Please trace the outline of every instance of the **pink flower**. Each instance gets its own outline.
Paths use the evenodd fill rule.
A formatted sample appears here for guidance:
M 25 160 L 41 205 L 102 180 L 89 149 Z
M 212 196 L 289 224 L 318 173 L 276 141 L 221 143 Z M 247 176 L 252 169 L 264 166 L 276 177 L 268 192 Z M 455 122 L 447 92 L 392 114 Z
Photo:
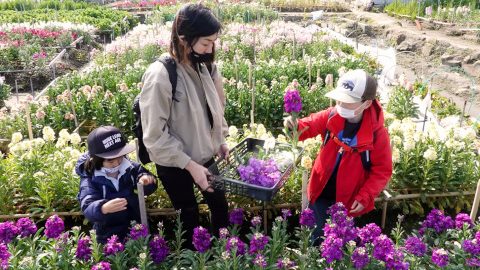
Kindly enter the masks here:
M 40 120 L 40 119 L 44 119 L 45 115 L 46 115 L 44 111 L 42 110 L 38 110 L 40 111 L 37 111 L 35 115 L 36 115 L 36 118 Z

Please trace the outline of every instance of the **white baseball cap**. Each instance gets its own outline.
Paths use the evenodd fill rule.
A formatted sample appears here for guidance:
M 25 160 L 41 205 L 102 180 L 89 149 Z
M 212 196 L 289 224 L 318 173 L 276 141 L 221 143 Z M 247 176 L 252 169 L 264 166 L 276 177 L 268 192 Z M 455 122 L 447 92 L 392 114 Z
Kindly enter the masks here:
M 335 89 L 325 94 L 326 97 L 339 101 L 346 103 L 355 103 L 360 102 L 366 100 L 374 100 L 376 96 L 377 83 L 375 79 L 369 75 L 363 70 L 359 69 L 355 70 L 349 71 L 339 78 L 337 85 Z

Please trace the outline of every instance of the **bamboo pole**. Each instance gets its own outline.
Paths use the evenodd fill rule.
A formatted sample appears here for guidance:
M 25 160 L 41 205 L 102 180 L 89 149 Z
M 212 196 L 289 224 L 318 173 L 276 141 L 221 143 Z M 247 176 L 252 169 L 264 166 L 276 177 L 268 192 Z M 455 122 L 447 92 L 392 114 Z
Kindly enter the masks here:
M 27 103 L 26 108 L 26 115 L 27 127 L 30 141 L 31 140 L 33 140 L 33 132 L 31 119 L 30 110 L 30 103 Z
M 307 170 L 304 170 L 302 173 L 302 210 L 307 208 L 308 206 L 307 190 L 308 178 L 308 174 Z
M 480 199 L 480 179 L 477 183 L 477 186 L 473 203 L 471 213 L 470 212 L 470 217 L 472 220 L 476 220 L 476 218 L 478 211 Z

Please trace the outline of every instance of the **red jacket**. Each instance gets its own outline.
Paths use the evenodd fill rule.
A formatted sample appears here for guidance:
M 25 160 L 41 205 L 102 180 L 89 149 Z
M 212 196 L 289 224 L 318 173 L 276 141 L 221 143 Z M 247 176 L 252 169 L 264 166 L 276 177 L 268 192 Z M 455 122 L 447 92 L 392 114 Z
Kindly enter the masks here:
M 361 125 L 356 136 L 356 144 L 351 145 L 353 151 L 344 151 L 338 170 L 336 188 L 336 202 L 342 202 L 349 210 L 355 199 L 365 207 L 364 211 L 351 216 L 358 216 L 371 211 L 374 207 L 374 200 L 384 188 L 392 175 L 392 157 L 389 138 L 384 122 L 383 112 L 380 103 L 375 100 L 370 107 L 364 111 Z M 341 147 L 333 138 L 344 129 L 345 119 L 335 112 L 329 118 L 330 112 L 335 108 L 330 108 L 299 120 L 298 125 L 298 131 L 307 128 L 300 136 L 300 141 L 320 134 L 324 140 L 327 128 L 330 132 L 330 137 L 326 144 L 321 148 L 313 166 L 308 187 L 308 198 L 310 202 L 315 202 L 322 192 L 334 169 L 336 159 Z M 368 171 L 363 168 L 360 152 L 368 150 L 372 168 Z

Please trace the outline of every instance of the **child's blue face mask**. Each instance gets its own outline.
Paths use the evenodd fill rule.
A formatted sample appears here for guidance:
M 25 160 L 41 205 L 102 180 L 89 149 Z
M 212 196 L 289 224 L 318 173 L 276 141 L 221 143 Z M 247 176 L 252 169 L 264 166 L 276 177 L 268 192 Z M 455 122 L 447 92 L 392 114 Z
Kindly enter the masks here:
M 102 167 L 102 171 L 107 174 L 114 174 L 119 172 L 121 164 L 115 167 L 111 168 Z

